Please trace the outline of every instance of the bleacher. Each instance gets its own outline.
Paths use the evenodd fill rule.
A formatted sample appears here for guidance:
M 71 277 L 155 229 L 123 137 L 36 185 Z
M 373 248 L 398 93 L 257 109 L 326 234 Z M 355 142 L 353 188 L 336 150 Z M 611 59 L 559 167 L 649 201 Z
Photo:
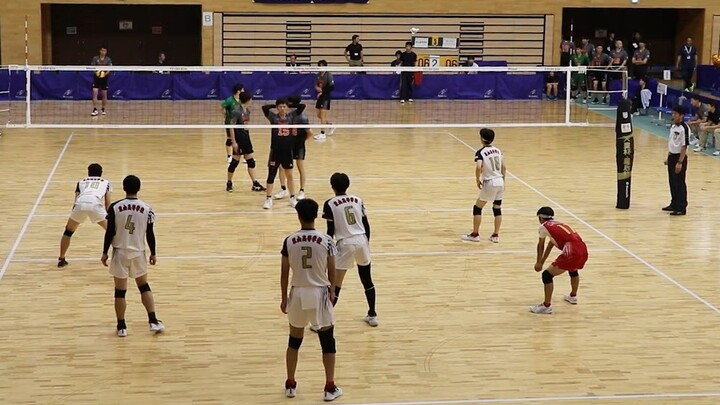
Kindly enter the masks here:
M 374 15 L 358 16 L 341 14 L 318 17 L 313 15 L 290 15 L 222 14 L 222 24 L 216 29 L 215 54 L 224 66 L 241 65 L 272 65 L 285 64 L 288 54 L 295 54 L 299 63 L 309 64 L 325 58 L 330 64 L 345 64 L 344 49 L 350 43 L 352 34 L 360 34 L 366 65 L 388 65 L 394 58 L 395 51 L 403 48 L 405 42 L 411 39 L 410 27 L 421 27 L 419 35 L 459 38 L 459 49 L 434 49 L 432 53 L 442 56 L 451 56 L 463 61 L 469 56 L 474 56 L 477 61 L 504 61 L 513 65 L 535 65 L 552 64 L 552 16 L 540 15 L 529 16 L 465 15 L 435 17 L 406 15 Z M 415 49 L 418 55 L 431 53 L 424 49 Z

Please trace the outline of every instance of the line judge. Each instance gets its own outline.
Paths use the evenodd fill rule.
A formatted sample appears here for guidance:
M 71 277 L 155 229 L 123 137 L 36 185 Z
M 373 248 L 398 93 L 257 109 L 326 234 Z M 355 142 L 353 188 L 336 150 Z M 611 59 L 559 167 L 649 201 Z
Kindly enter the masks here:
M 678 105 L 673 108 L 672 115 L 672 124 L 668 139 L 668 155 L 664 163 L 668 169 L 668 175 L 671 198 L 670 204 L 661 210 L 667 211 L 674 216 L 686 215 L 687 204 L 687 196 L 686 175 L 688 163 L 687 160 L 687 153 L 690 131 L 688 126 L 684 121 L 684 108 Z

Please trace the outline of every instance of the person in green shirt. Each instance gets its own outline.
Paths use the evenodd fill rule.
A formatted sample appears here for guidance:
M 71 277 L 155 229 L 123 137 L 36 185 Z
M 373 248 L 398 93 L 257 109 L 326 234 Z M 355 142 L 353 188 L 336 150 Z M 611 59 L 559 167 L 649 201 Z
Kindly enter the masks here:
M 224 125 L 231 125 L 233 114 L 236 109 L 240 104 L 240 94 L 244 92 L 244 86 L 238 83 L 233 86 L 232 95 L 222 101 L 221 105 L 224 118 Z M 232 158 L 232 144 L 233 128 L 225 128 L 227 137 L 225 142 L 227 157 L 227 162 L 231 164 Z
M 576 92 L 572 98 L 576 98 L 581 95 L 582 104 L 587 104 L 587 77 L 586 73 L 572 72 L 572 84 L 573 88 Z M 572 56 L 572 66 L 589 66 L 590 59 L 583 47 L 576 49 L 576 53 Z

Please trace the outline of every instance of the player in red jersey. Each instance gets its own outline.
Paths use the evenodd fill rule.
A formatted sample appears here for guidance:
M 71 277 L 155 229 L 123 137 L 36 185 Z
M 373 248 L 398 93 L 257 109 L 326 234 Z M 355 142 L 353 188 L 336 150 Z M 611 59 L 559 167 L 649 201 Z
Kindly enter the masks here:
M 539 229 L 539 239 L 537 247 L 537 260 L 534 268 L 536 272 L 542 271 L 544 264 L 553 248 L 557 246 L 562 252 L 550 266 L 542 272 L 542 279 L 544 286 L 544 302 L 540 304 L 530 307 L 530 312 L 538 314 L 551 314 L 553 310 L 551 303 L 554 287 L 553 278 L 567 271 L 570 277 L 571 285 L 571 291 L 569 295 L 565 295 L 564 299 L 571 304 L 577 304 L 577 293 L 580 279 L 577 271 L 583 268 L 588 258 L 587 246 L 577 232 L 570 226 L 554 219 L 554 210 L 549 207 L 542 207 L 536 212 L 541 225 Z M 549 243 L 545 246 L 545 238 L 550 238 Z

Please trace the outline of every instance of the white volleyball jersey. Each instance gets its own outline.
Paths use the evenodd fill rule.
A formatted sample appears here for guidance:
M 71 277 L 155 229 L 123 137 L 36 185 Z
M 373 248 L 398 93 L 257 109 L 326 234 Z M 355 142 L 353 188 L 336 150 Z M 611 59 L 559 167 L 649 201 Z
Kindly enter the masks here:
M 77 182 L 75 193 L 79 193 L 76 202 L 81 203 L 100 203 L 104 205 L 104 200 L 105 196 L 108 191 L 113 192 L 109 181 L 101 177 L 87 177 Z
M 323 210 L 323 218 L 334 222 L 335 238 L 339 241 L 353 236 L 365 234 L 366 230 L 362 219 L 366 216 L 365 208 L 361 198 L 354 195 L 338 195 L 326 201 Z
M 290 235 L 284 240 L 281 254 L 288 258 L 292 270 L 291 287 L 321 287 L 330 286 L 330 282 L 327 275 L 327 264 L 328 256 L 336 256 L 336 247 L 330 236 L 324 233 L 314 230 L 302 230 L 302 229 Z
M 482 172 L 481 179 L 485 181 L 502 178 L 502 170 L 503 158 L 501 150 L 493 146 L 485 146 L 477 151 L 475 155 L 475 161 L 478 166 L 481 167 Z
M 145 252 L 146 235 L 148 224 L 154 223 L 155 219 L 155 215 L 151 207 L 143 201 L 135 198 L 126 198 L 112 203 L 108 211 L 108 222 L 113 221 L 115 229 L 115 234 L 112 243 L 113 248 L 139 252 Z

